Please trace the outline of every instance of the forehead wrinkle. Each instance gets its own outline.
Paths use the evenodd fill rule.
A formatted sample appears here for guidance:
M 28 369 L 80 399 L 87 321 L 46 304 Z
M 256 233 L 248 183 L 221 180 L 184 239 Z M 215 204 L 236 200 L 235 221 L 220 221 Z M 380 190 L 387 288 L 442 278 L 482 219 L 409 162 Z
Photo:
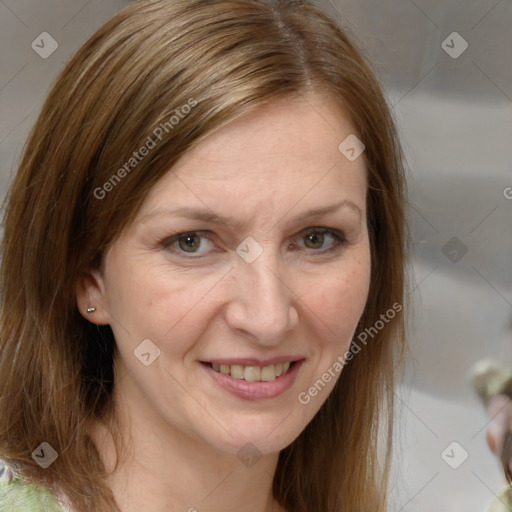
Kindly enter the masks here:
M 235 218 L 231 216 L 222 216 L 210 210 L 199 209 L 194 207 L 184 206 L 183 207 L 167 208 L 160 208 L 145 215 L 140 222 L 144 223 L 154 217 L 164 215 L 168 216 L 186 218 L 214 224 L 223 224 L 241 231 L 247 227 L 248 221 Z M 362 210 L 352 201 L 345 199 L 339 203 L 318 208 L 311 209 L 297 216 L 293 217 L 293 221 L 298 223 L 333 212 L 343 207 L 345 207 L 357 213 L 360 221 L 362 216 Z

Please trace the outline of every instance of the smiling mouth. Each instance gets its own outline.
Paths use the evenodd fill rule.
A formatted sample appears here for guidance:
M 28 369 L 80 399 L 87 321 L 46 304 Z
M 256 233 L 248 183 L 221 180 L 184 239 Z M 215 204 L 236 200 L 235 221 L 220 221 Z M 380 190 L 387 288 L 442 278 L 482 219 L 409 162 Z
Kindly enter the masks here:
M 266 382 L 273 381 L 286 374 L 294 365 L 297 361 L 289 361 L 287 362 L 263 367 L 253 366 L 231 365 L 203 362 L 202 363 L 210 368 L 214 371 L 225 375 L 229 375 L 233 378 L 253 382 L 261 381 Z

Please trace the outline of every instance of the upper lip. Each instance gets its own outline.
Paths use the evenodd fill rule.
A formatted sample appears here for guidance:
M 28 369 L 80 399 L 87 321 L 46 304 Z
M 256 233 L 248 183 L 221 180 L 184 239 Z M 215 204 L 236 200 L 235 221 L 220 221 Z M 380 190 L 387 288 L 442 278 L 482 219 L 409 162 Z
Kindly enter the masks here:
M 248 358 L 216 358 L 200 361 L 204 363 L 221 364 L 229 366 L 234 365 L 246 366 L 263 367 L 282 363 L 299 361 L 306 358 L 303 356 L 284 355 L 266 359 Z

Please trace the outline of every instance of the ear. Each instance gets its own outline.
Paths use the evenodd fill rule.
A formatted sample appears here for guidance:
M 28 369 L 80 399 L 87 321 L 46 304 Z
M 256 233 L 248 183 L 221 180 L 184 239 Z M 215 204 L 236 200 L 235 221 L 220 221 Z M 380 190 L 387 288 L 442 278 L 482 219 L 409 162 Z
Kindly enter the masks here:
M 108 312 L 107 301 L 104 279 L 99 270 L 92 269 L 81 274 L 77 280 L 76 287 L 76 297 L 78 309 L 84 318 L 93 323 L 100 325 L 105 325 L 110 324 L 110 316 Z M 92 307 L 96 308 L 94 312 L 87 312 L 87 309 Z

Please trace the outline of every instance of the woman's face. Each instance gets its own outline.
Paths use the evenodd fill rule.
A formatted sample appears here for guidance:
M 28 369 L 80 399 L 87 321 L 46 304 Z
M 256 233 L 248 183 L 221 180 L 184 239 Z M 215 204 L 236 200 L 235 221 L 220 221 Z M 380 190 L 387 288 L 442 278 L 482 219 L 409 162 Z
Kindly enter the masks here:
M 300 398 L 347 351 L 367 299 L 370 277 L 370 256 L 366 217 L 366 172 L 363 157 L 350 161 L 337 148 L 354 131 L 346 117 L 326 95 L 312 94 L 264 106 L 214 133 L 179 160 L 147 197 L 136 219 L 108 249 L 103 266 L 79 292 L 80 310 L 93 322 L 111 324 L 118 349 L 117 362 L 122 379 L 115 381 L 121 407 L 142 418 L 161 434 L 185 436 L 225 452 L 236 453 L 249 442 L 263 453 L 280 451 L 301 433 L 327 398 L 340 374 L 339 370 L 306 405 Z M 94 305 L 98 311 L 88 316 L 84 308 Z M 313 212 L 329 207 L 327 214 Z

